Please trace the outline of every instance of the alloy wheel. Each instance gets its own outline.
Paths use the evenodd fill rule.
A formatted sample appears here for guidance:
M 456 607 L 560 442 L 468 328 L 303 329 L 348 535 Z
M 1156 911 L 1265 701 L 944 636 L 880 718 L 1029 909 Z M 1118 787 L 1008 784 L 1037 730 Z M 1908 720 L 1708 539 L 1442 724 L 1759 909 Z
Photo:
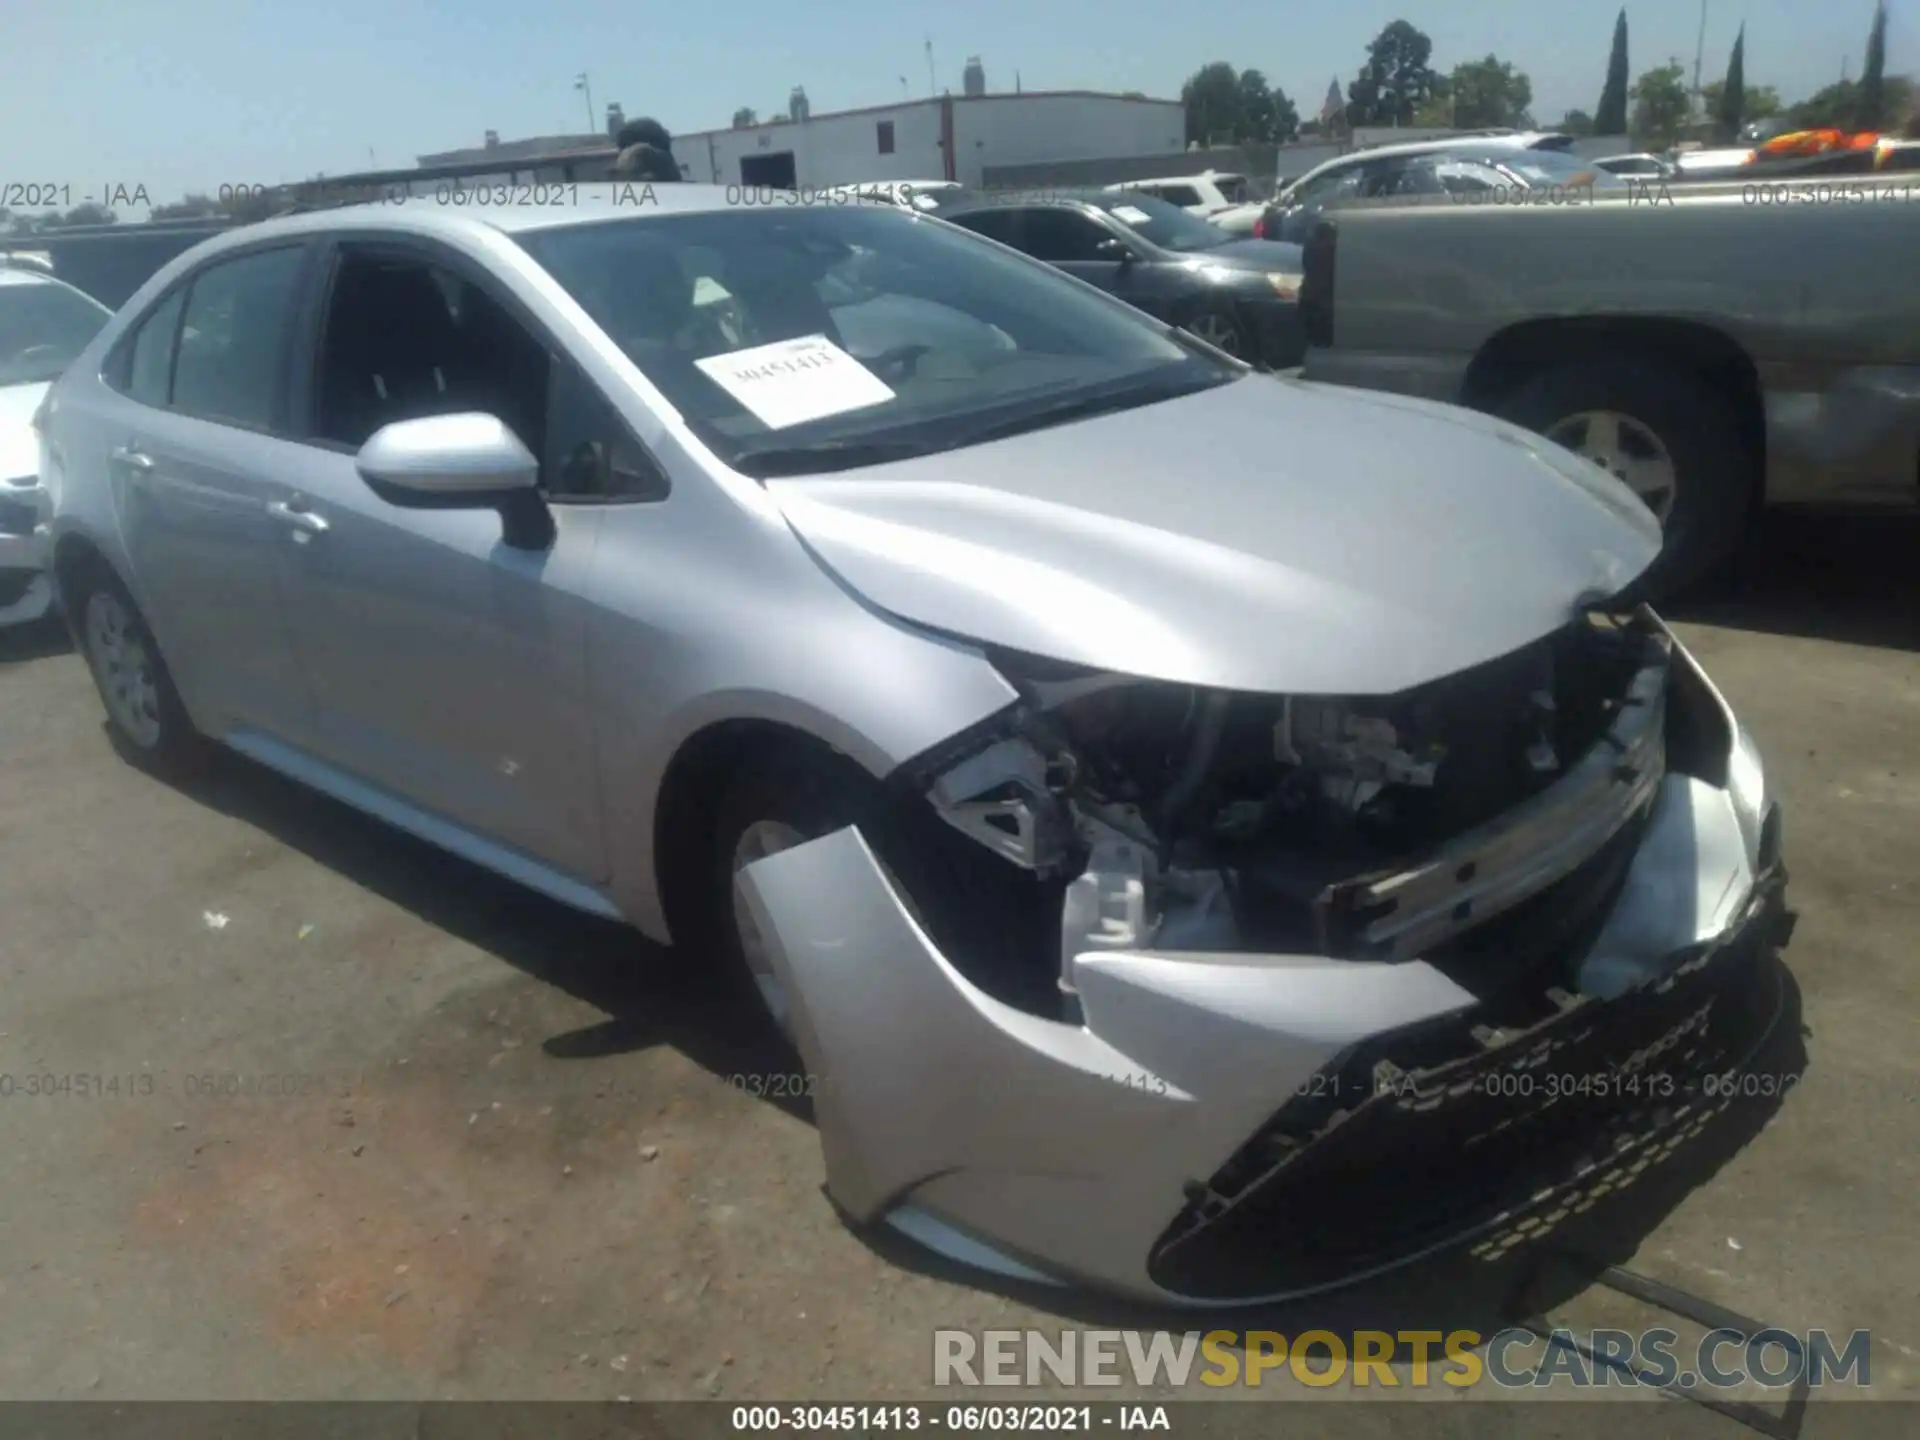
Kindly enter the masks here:
M 150 751 L 160 743 L 162 728 L 160 697 L 156 661 L 151 646 L 118 596 L 106 589 L 95 591 L 87 601 L 85 632 L 88 658 L 111 718 L 135 744 Z
M 1663 442 L 1649 427 L 1627 414 L 1597 409 L 1564 417 L 1546 430 L 1545 437 L 1601 466 L 1623 482 L 1646 504 L 1663 526 L 1670 520 L 1678 492 L 1676 465 Z

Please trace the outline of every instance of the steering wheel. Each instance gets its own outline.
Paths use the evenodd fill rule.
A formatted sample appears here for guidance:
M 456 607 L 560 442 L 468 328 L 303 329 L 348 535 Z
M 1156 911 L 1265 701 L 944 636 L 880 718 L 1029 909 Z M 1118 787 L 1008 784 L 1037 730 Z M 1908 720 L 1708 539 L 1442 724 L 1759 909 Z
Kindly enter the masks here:
M 917 371 L 917 361 L 934 348 L 925 344 L 911 343 L 892 347 L 862 362 L 882 378 L 911 378 Z

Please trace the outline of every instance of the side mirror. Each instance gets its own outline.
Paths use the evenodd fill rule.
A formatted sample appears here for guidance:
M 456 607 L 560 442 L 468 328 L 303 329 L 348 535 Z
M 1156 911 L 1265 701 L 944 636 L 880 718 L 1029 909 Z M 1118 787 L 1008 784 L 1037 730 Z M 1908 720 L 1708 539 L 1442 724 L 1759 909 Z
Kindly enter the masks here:
M 1109 236 L 1100 240 L 1096 246 L 1096 252 L 1100 259 L 1126 265 L 1132 263 L 1135 257 L 1135 251 L 1126 242 L 1116 237 Z
M 556 534 L 551 515 L 538 489 L 539 463 L 507 425 L 491 414 L 472 412 L 399 421 L 380 428 L 363 444 L 356 457 L 356 469 L 375 494 L 392 505 L 418 509 L 494 509 L 502 516 L 505 543 L 520 549 L 544 549 Z

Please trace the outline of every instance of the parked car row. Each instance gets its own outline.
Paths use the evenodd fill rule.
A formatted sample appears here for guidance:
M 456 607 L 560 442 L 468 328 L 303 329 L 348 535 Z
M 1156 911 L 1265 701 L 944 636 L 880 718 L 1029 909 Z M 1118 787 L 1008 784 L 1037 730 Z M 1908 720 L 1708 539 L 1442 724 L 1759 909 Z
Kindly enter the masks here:
M 916 206 L 738 207 L 717 187 L 678 185 L 639 211 L 585 185 L 577 204 L 490 210 L 413 202 L 322 211 L 236 229 L 167 264 L 86 344 L 34 411 L 57 591 L 125 755 L 167 773 L 222 745 L 563 903 L 625 922 L 734 981 L 812 1076 L 829 1192 L 842 1213 L 1000 1273 L 1201 1304 L 1313 1293 L 1429 1255 L 1574 1184 L 1592 1157 L 1663 1138 L 1622 1086 L 1553 1094 L 1512 1083 L 1550 1053 L 1569 1074 L 1633 1071 L 1659 1095 L 1744 1063 L 1778 1012 L 1779 815 L 1753 743 L 1679 640 L 1631 592 L 1660 548 L 1655 516 L 1606 470 L 1512 424 L 1437 404 L 1261 374 L 1190 332 L 1176 292 L 1282 304 L 1290 269 L 1229 264 L 1199 220 L 1150 197 L 1101 191 L 1030 206 L 948 193 L 931 213 Z M 1120 291 L 1190 265 L 1204 292 Z M 1337 329 L 1349 331 L 1346 265 L 1368 249 L 1341 235 Z M 1044 231 L 1093 248 L 1051 254 Z

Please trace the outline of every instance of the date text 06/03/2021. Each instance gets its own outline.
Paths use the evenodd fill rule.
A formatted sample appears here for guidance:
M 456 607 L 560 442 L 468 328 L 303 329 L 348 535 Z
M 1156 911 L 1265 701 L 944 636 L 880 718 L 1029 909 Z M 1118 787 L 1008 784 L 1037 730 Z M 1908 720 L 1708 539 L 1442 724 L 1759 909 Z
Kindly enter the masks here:
M 734 1432 L 785 1431 L 797 1433 L 899 1431 L 1085 1433 L 1100 1430 L 1136 1431 L 1173 1429 L 1165 1406 L 1130 1404 L 967 1404 L 946 1406 L 909 1404 L 883 1405 L 746 1405 L 732 1407 L 729 1425 Z

